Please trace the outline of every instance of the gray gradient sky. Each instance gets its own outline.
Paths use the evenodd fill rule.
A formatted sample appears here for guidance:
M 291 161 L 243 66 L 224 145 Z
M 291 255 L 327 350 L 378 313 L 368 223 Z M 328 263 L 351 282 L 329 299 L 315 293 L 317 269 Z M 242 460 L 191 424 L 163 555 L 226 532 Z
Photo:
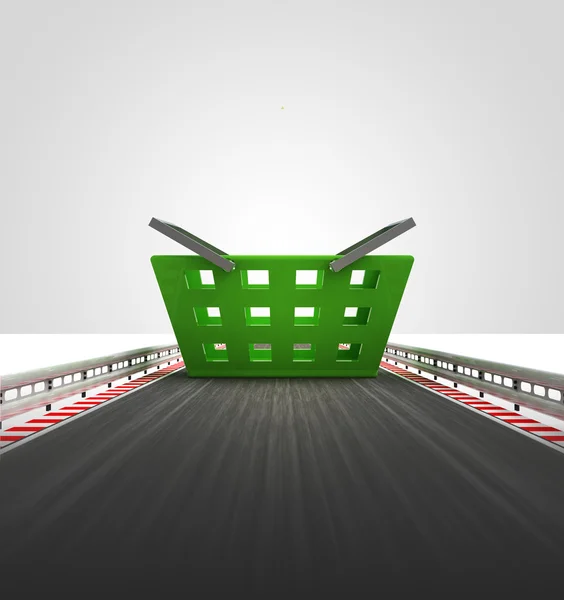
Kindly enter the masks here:
M 0 207 L 0 333 L 167 333 L 171 329 L 149 260 L 152 254 L 181 254 L 183 249 L 147 226 L 153 216 L 174 222 L 233 254 L 332 254 L 391 222 L 412 216 L 418 226 L 381 250 L 386 253 L 415 255 L 415 264 L 393 332 L 399 333 L 564 333 L 563 296 L 564 103 L 562 2 L 470 1 L 217 2 L 213 1 L 20 1 L 3 4 L 0 14 L 0 54 L 3 68 Z

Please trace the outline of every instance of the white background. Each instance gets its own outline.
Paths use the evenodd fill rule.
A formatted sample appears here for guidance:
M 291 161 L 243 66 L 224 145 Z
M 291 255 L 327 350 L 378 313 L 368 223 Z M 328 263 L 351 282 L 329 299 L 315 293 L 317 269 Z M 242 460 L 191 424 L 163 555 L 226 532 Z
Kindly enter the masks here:
M 28 370 L 108 355 L 114 353 L 155 345 L 176 343 L 173 335 L 9 335 L 0 335 L 0 375 L 22 372 Z M 395 335 L 390 336 L 390 342 L 448 352 L 473 357 L 564 374 L 564 335 L 480 335 L 476 334 L 464 335 Z
M 564 4 L 560 1 L 345 0 L 341 1 L 91 0 L 21 0 L 3 3 L 0 13 L 1 109 L 0 250 L 0 333 L 167 334 L 171 329 L 149 261 L 151 254 L 180 254 L 184 250 L 147 226 L 153 215 L 176 223 L 232 254 L 333 254 L 393 221 L 413 216 L 418 226 L 384 248 L 383 253 L 415 255 L 415 264 L 393 332 L 400 334 L 451 333 L 564 333 L 562 260 L 564 203 L 564 80 L 562 73 Z

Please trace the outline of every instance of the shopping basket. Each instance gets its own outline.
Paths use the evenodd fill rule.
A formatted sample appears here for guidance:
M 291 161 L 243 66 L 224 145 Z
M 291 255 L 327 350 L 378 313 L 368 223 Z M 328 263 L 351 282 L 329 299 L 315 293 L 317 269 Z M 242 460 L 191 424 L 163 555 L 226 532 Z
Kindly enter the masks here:
M 413 256 L 365 255 L 414 226 L 413 218 L 394 223 L 335 255 L 303 256 L 290 255 L 234 256 L 226 253 L 175 225 L 153 218 L 148 225 L 198 254 L 197 255 L 153 256 L 151 262 L 189 377 L 376 377 L 379 367 L 414 261 Z

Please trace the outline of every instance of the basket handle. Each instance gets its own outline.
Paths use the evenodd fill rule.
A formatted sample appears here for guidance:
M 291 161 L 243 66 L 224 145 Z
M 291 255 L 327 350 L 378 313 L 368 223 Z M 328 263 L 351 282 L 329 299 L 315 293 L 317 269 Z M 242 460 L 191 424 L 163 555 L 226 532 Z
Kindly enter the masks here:
M 180 227 L 153 217 L 150 222 L 149 226 L 173 240 L 198 254 L 220 268 L 227 272 L 233 271 L 236 263 L 223 257 L 228 254 L 181 228 Z
M 333 272 L 337 272 L 348 266 L 360 258 L 379 247 L 401 235 L 416 225 L 412 217 L 389 225 L 337 254 L 341 257 L 330 262 L 329 267 Z

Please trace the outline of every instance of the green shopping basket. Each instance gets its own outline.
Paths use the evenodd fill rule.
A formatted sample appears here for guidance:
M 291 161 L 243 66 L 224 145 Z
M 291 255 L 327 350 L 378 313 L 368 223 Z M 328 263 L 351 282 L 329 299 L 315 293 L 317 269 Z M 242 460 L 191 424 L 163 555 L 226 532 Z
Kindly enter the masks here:
M 153 218 L 148 225 L 200 255 L 152 256 L 151 262 L 189 377 L 376 377 L 379 367 L 414 261 L 413 256 L 365 255 L 416 225 L 412 219 L 394 223 L 335 255 L 309 256 L 282 255 L 264 256 L 231 256 L 176 226 Z

